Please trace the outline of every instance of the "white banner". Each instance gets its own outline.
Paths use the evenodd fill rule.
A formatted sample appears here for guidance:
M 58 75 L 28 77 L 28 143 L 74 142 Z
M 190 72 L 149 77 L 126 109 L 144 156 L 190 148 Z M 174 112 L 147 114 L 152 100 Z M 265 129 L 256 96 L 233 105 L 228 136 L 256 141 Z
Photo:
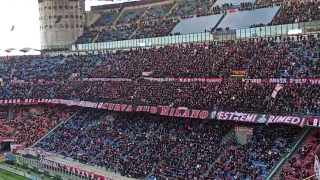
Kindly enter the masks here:
M 277 84 L 271 96 L 271 97 L 276 98 L 276 96 L 278 93 L 283 87 L 281 84 Z

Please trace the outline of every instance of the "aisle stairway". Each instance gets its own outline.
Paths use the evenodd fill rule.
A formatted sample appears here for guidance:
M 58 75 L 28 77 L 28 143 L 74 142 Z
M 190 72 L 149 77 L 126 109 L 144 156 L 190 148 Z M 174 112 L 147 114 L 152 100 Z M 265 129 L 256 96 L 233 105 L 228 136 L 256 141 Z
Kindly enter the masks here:
M 233 127 L 228 133 L 224 135 L 220 143 L 220 146 L 224 146 L 224 151 L 215 159 L 213 163 L 209 164 L 208 163 L 207 171 L 203 173 L 202 177 L 203 176 L 205 176 L 209 171 L 214 163 L 219 160 L 219 159 L 223 154 L 230 146 L 231 145 L 234 138 L 235 133 Z M 158 165 L 162 163 L 160 161 L 159 163 L 154 165 L 153 168 L 152 172 L 149 173 L 144 180 L 153 180 L 155 179 L 151 176 Z M 168 157 L 169 156 L 176 150 L 177 146 L 176 146 L 168 153 Z M 187 135 L 186 139 L 190 138 L 190 134 Z M 199 125 L 198 127 L 200 127 Z
M 7 115 L 7 120 L 12 120 L 14 111 L 14 105 L 13 104 L 9 104 L 8 106 Z
M 175 3 L 168 12 L 165 17 L 168 17 L 172 12 L 178 5 L 178 3 Z
M 123 15 L 124 11 L 125 8 L 122 8 L 122 9 L 118 16 L 116 20 L 114 21 L 112 26 L 115 27 L 117 23 L 121 17 Z
M 81 109 L 72 115 L 66 120 L 61 122 L 54 128 L 48 132 L 41 138 L 35 143 L 30 147 L 33 147 L 39 142 L 49 135 L 56 129 L 64 123 L 72 119 L 75 115 L 81 111 Z
M 142 18 L 146 15 L 149 10 L 150 10 L 151 6 L 149 7 L 148 7 L 140 17 L 136 22 L 138 24 L 139 24 Z
M 283 158 L 276 166 L 272 171 L 268 177 L 267 176 L 267 180 L 272 180 L 277 179 L 279 178 L 279 174 L 281 170 L 282 169 L 287 165 L 289 160 L 293 157 L 304 144 L 313 133 L 315 129 L 310 127 L 303 132 L 300 139 L 297 139 L 296 143 L 292 143 L 296 145 L 291 149 L 291 152 L 284 157 Z
M 206 172 L 202 175 L 202 177 L 206 177 L 211 169 L 212 169 L 212 166 L 220 160 L 220 159 L 232 145 L 233 141 L 235 138 L 235 134 L 234 129 L 231 129 L 225 136 L 220 143 L 221 144 L 219 145 L 224 147 L 224 149 L 221 154 L 217 157 L 213 163 L 208 165 Z
M 93 38 L 92 43 L 95 43 L 98 39 L 100 35 L 100 32 L 98 32 L 94 39 Z

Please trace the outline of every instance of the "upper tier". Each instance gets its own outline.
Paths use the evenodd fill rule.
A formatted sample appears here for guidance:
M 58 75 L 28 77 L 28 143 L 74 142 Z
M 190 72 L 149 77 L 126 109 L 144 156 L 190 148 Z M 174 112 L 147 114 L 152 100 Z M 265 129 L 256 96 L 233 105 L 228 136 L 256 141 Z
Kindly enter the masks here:
M 236 1 L 225 2 L 222 6 L 220 1 L 215 2 L 207 0 L 198 1 L 194 0 L 180 1 L 176 4 L 169 1 L 162 4 L 151 4 L 140 7 L 126 7 L 123 9 L 113 10 L 106 12 L 89 28 L 86 29 L 82 37 L 77 40 L 76 44 L 116 41 L 166 36 L 184 34 L 207 32 L 223 29 L 235 29 L 285 24 L 314 21 L 318 20 L 319 13 L 317 2 L 309 2 L 305 3 L 299 2 L 273 3 L 275 2 L 258 1 L 257 3 L 244 1 Z M 286 27 L 284 34 L 288 34 L 288 30 L 298 29 L 294 26 L 292 27 Z M 255 32 L 250 34 L 260 34 Z M 271 33 L 264 32 L 268 35 Z M 272 33 L 270 35 L 277 35 Z
M 163 78 L 166 77 L 188 77 L 197 78 L 201 77 L 212 78 L 230 78 L 234 70 L 241 70 L 245 71 L 244 78 L 280 78 L 289 77 L 293 78 L 314 77 L 319 77 L 320 73 L 318 59 L 320 55 L 319 46 L 320 42 L 317 37 L 310 36 L 308 39 L 305 37 L 296 39 L 297 37 L 291 39 L 287 39 L 283 42 L 274 40 L 236 41 L 223 42 L 198 45 L 194 44 L 165 46 L 160 48 L 141 49 L 126 51 L 117 51 L 116 53 L 98 54 L 90 54 L 78 56 L 56 57 L 41 59 L 15 60 L 0 60 L 0 78 L 11 80 L 20 80 L 39 79 L 59 81 L 75 77 L 88 78 L 138 78 L 147 72 L 149 77 Z

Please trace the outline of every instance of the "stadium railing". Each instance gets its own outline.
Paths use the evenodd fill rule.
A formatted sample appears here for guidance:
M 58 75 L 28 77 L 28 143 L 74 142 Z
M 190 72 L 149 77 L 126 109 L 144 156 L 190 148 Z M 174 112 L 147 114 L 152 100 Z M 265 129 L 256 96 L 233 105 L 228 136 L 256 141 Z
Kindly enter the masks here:
M 272 37 L 277 36 L 292 35 L 295 33 L 299 33 L 303 34 L 311 32 L 315 32 L 320 30 L 320 21 L 313 21 L 311 22 L 306 22 L 290 24 L 279 25 L 269 26 L 250 28 L 246 28 L 224 31 L 216 31 L 212 33 L 208 32 L 203 32 L 190 34 L 167 36 L 152 38 L 137 39 L 117 41 L 96 43 L 78 44 L 69 45 L 61 46 L 44 46 L 40 48 L 45 51 L 86 51 L 103 50 L 124 49 L 153 46 L 160 46 L 173 44 L 194 43 L 202 43 L 215 40 L 233 40 L 240 39 Z

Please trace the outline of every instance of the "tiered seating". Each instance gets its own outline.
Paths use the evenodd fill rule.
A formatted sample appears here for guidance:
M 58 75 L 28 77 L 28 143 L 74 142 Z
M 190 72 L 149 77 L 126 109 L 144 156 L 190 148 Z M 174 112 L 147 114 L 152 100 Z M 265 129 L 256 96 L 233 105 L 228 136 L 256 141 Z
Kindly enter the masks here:
M 170 19 L 165 19 L 161 20 L 146 22 L 142 22 L 140 25 L 140 27 L 136 33 L 132 38 L 133 39 L 151 38 L 154 37 L 160 37 L 168 35 L 178 22 L 178 20 Z
M 15 125 L 13 121 L 8 121 L 4 119 L 1 119 L 0 122 L 0 138 L 4 138 L 11 137 L 12 134 L 15 128 Z
M 299 1 L 288 2 L 282 3 L 280 10 L 280 3 L 275 1 L 266 3 L 264 1 L 260 4 L 254 5 L 255 1 L 232 0 L 227 2 L 223 1 L 216 1 L 203 0 L 199 1 L 193 0 L 179 1 L 172 13 L 167 16 L 170 18 L 193 18 L 201 16 L 206 16 L 214 14 L 219 14 L 223 16 L 221 12 L 227 9 L 231 9 L 238 8 L 239 11 L 227 13 L 226 16 L 219 25 L 219 29 L 235 29 L 253 27 L 259 27 L 269 25 L 273 25 L 313 21 L 318 20 L 319 12 L 317 2 L 308 2 L 304 3 Z M 152 6 L 148 11 L 146 8 L 129 9 L 125 10 L 118 23 L 120 25 L 127 24 L 129 28 L 123 28 L 123 27 L 113 30 L 109 29 L 101 35 L 98 42 L 104 42 L 129 39 L 131 35 L 136 29 L 136 25 L 135 24 L 142 14 L 147 10 L 146 15 L 142 19 L 143 24 L 138 33 L 133 38 L 157 37 L 162 36 L 166 36 L 170 33 L 166 33 L 176 24 L 167 23 L 163 24 L 151 22 L 149 21 L 159 21 L 163 19 L 168 11 L 170 10 L 173 4 L 168 4 Z M 207 19 L 205 22 L 208 24 L 205 28 L 203 22 L 199 19 L 197 26 L 190 26 L 182 28 L 186 32 L 173 31 L 173 33 L 183 34 L 204 32 L 204 30 L 210 31 L 210 29 L 215 27 L 215 23 L 207 23 L 214 20 Z M 114 12 L 108 12 L 99 19 L 95 25 L 102 26 L 100 25 L 110 26 L 118 13 Z M 91 30 L 86 30 L 83 36 L 79 37 L 76 43 L 87 43 L 91 42 L 98 32 L 93 29 Z M 256 36 L 253 32 L 252 36 Z M 193 24 L 197 22 L 194 20 Z M 220 20 L 219 18 L 216 23 Z M 213 7 L 211 11 L 209 10 Z
M 35 59 L 24 61 L 15 61 L 15 70 L 13 74 L 13 77 L 15 77 L 20 80 L 31 79 L 49 79 L 53 77 L 54 77 L 56 69 L 58 69 L 59 65 L 65 62 L 60 58 L 50 58 L 48 59 Z
M 119 26 L 120 25 L 125 24 L 131 24 L 136 22 L 142 15 L 147 9 L 146 7 L 142 7 L 144 8 L 140 8 L 130 9 L 124 10 L 123 14 L 122 15 L 118 21 Z
M 253 83 L 246 83 L 239 80 L 229 80 L 232 70 L 246 70 L 245 78 L 277 78 L 282 77 L 301 78 L 316 77 L 320 75 L 318 58 L 319 54 L 318 45 L 320 40 L 310 35 L 308 39 L 298 37 L 299 41 L 292 41 L 288 39 L 280 43 L 270 39 L 262 41 L 241 41 L 199 45 L 191 44 L 184 46 L 169 46 L 158 48 L 121 51 L 104 55 L 92 55 L 68 57 L 54 69 L 56 79 L 64 80 L 64 84 L 59 81 L 53 82 L 49 81 L 31 84 L 27 83 L 23 84 L 13 83 L 0 87 L 2 99 L 15 98 L 23 99 L 30 98 L 34 99 L 41 98 L 52 98 L 75 99 L 104 102 L 118 102 L 132 104 L 146 104 L 204 108 L 218 107 L 224 109 L 251 111 L 288 112 L 298 112 L 318 114 L 320 110 L 317 102 L 319 96 L 316 84 L 305 86 L 297 84 L 285 84 L 283 89 L 279 93 L 276 98 L 268 98 L 274 89 L 274 84 L 265 83 L 261 85 Z M 149 76 L 157 78 L 168 77 L 189 77 L 193 78 L 204 77 L 219 77 L 226 79 L 222 82 L 209 83 L 203 82 L 163 82 L 144 80 L 143 71 L 150 71 Z M 119 77 L 132 78 L 134 81 L 118 82 L 88 82 L 76 81 L 69 78 L 71 74 L 78 72 L 79 76 L 76 80 L 83 77 L 108 77 L 115 78 Z M 197 92 L 202 92 L 200 97 Z M 68 77 L 70 81 L 65 81 Z
M 124 176 L 132 177 L 141 179 L 151 172 L 154 167 L 169 153 L 173 150 L 174 147 L 178 144 L 181 139 L 184 139 L 188 129 L 186 129 L 185 122 L 178 119 L 169 119 L 168 122 L 164 121 L 158 121 L 155 126 L 155 131 L 149 134 L 147 139 L 139 144 L 134 150 L 128 153 L 126 157 L 120 159 L 119 172 Z
M 92 42 L 97 35 L 98 33 L 98 31 L 93 29 L 86 28 L 85 27 L 84 32 L 80 37 L 79 36 L 75 43 L 76 44 L 81 44 L 92 43 Z
M 248 140 L 247 144 L 238 146 L 233 146 L 222 155 L 218 162 L 213 165 L 212 169 L 206 177 L 206 179 L 250 179 L 265 178 L 268 176 L 268 172 L 280 159 L 280 155 L 286 153 L 286 149 L 291 147 L 294 140 L 295 135 L 297 135 L 301 132 L 300 128 L 293 127 L 275 126 L 267 126 L 263 127 L 254 127 L 254 133 L 250 140 Z
M 0 106 L 0 120 L 6 120 L 7 118 L 7 107 L 5 106 Z
M 307 22 L 319 20 L 320 11 L 318 7 L 319 5 L 317 1 L 307 2 L 296 1 L 292 1 L 292 2 L 283 3 L 281 7 L 281 9 L 278 16 L 273 20 L 273 24 L 285 24 L 303 22 Z
M 275 3 L 275 4 L 279 4 L 283 2 L 283 0 L 260 0 L 262 1 L 257 1 L 257 4 L 260 5 L 265 5 Z
M 294 127 L 274 126 L 254 126 L 254 134 L 245 145 L 234 145 L 224 153 L 218 161 L 213 165 L 211 170 L 208 169 L 218 156 L 224 151 L 224 147 L 219 144 L 223 138 L 232 128 L 231 123 L 211 122 L 179 119 L 157 116 L 122 114 L 107 114 L 103 111 L 88 109 L 79 113 L 66 123 L 62 125 L 51 134 L 37 144 L 36 148 L 65 156 L 79 161 L 86 164 L 91 164 L 104 168 L 109 171 L 118 172 L 124 176 L 135 178 L 142 179 L 150 175 L 149 179 L 163 179 L 167 178 L 190 179 L 198 178 L 213 179 L 231 179 L 233 178 L 248 179 L 266 178 L 270 169 L 280 160 L 280 155 L 287 153 L 287 149 L 292 147 L 295 137 L 301 133 L 302 129 Z
M 214 7 L 219 7 L 220 10 L 222 10 L 235 9 L 241 7 L 241 4 L 246 3 L 254 4 L 256 0 L 226 0 L 228 1 L 222 0 L 218 0 L 214 3 Z
M 163 48 L 155 49 L 120 52 L 109 61 L 109 59 L 99 67 L 92 74 L 93 77 L 133 77 L 145 70 L 153 72 L 151 77 L 223 77 L 227 78 L 230 77 L 231 70 L 242 69 L 248 69 L 247 78 L 290 77 L 301 77 L 316 76 L 320 75 L 319 70 L 315 65 L 319 63 L 316 59 L 318 56 L 318 47 L 319 41 L 310 36 L 309 41 L 308 50 L 303 48 L 305 45 L 305 41 L 294 42 L 290 41 L 286 41 L 282 43 L 277 43 L 273 40 L 269 41 L 246 41 L 230 42 L 213 46 L 212 44 L 208 45 L 172 46 L 167 46 Z M 260 58 L 255 58 L 254 54 L 251 53 L 251 49 L 259 47 L 259 50 L 254 52 Z M 286 49 L 288 46 L 293 50 L 289 53 Z M 121 60 L 121 64 L 115 63 Z M 302 67 L 297 67 L 298 63 Z M 278 52 L 285 53 L 280 55 Z
M 119 15 L 119 14 L 116 10 L 112 10 L 110 11 L 105 13 L 96 21 L 94 25 L 97 26 L 112 26 L 114 22 L 117 18 Z
M 107 115 L 102 111 L 88 110 L 80 113 L 54 131 L 55 132 L 38 143 L 36 147 L 44 150 L 53 152 L 82 162 L 100 166 L 113 171 L 119 171 L 121 175 L 140 179 L 146 177 L 158 163 L 162 162 L 161 168 L 165 168 L 164 164 L 175 154 L 179 154 L 189 158 L 188 164 L 190 165 L 189 169 L 195 169 L 199 163 L 203 163 L 202 159 L 210 158 L 206 160 L 211 163 L 219 152 L 218 142 L 222 139 L 223 135 L 229 131 L 231 125 L 226 123 L 207 123 L 180 119 L 168 118 L 157 116 L 143 116 L 119 114 L 115 116 Z M 203 155 L 201 159 L 196 158 L 197 153 L 208 145 L 210 145 L 207 150 L 202 152 Z M 176 159 L 175 163 L 177 167 L 186 164 Z M 190 144 L 194 144 L 191 150 L 186 149 Z M 157 171 L 156 176 L 164 176 Z M 173 178 L 173 174 L 167 176 Z
M 8 63 L 4 60 L 0 58 L 0 78 L 10 78 L 11 70 L 8 66 L 4 65 Z
M 124 40 L 128 39 L 135 30 L 137 28 L 135 24 L 131 24 L 133 25 L 125 25 L 117 26 L 115 30 L 113 27 L 110 27 L 102 29 L 96 42 L 104 42 L 115 41 Z
M 9 121 L 7 121 L 7 107 L 5 106 L 0 106 L 0 138 L 3 137 L 10 137 L 14 129 L 14 125 L 13 122 Z
M 195 15 L 199 16 L 206 15 L 214 3 L 214 1 L 206 0 L 187 0 L 183 1 L 179 1 L 178 4 L 178 5 L 172 12 L 169 16 L 170 17 L 178 17 L 187 18 L 192 17 Z
M 165 18 L 166 15 L 170 10 L 174 4 L 175 3 L 167 3 L 169 4 L 157 5 L 153 6 L 149 9 L 148 9 L 146 14 L 143 18 L 142 16 L 142 21 L 147 21 L 160 20 L 164 18 Z
M 220 145 L 220 142 L 225 135 L 231 128 L 231 124 L 218 124 L 215 122 L 204 122 L 197 125 L 190 125 L 190 127 L 193 127 L 190 133 L 187 138 L 177 139 L 178 143 L 176 147 L 173 151 L 160 159 L 162 160 L 155 170 L 152 176 L 158 179 L 172 178 L 183 179 L 190 179 L 199 178 L 207 171 L 208 167 L 223 151 L 224 147 Z
M 120 116 L 110 118 L 109 115 L 105 115 L 103 111 L 94 111 L 83 111 L 61 126 L 52 134 L 38 144 L 37 147 L 60 154 L 75 159 L 79 160 L 84 163 L 93 163 L 108 169 L 113 169 L 118 163 L 120 158 L 125 158 L 128 154 L 131 151 L 136 147 L 138 143 L 147 139 L 149 135 L 147 134 L 152 134 L 161 124 L 157 123 L 158 118 L 154 118 L 141 120 L 134 117 L 119 115 Z M 72 140 L 72 136 L 77 136 L 77 140 Z M 93 143 L 85 143 L 94 139 Z
M 288 164 L 281 170 L 278 180 L 294 180 L 305 179 L 315 174 L 314 169 L 314 165 L 313 161 L 316 147 L 319 145 L 320 141 L 320 131 L 316 129 L 316 132 L 305 142 L 303 146 L 298 152 L 295 156 L 290 159 Z M 315 180 L 318 178 L 314 177 L 313 177 L 309 179 L 311 180 Z
M 69 109 L 65 112 L 64 108 L 59 107 L 31 106 L 16 106 L 18 114 L 15 121 L 19 126 L 17 131 L 14 137 L 17 138 L 17 144 L 23 144 L 27 147 L 31 145 L 37 141 L 53 128 L 58 125 L 62 118 L 67 118 L 75 112 L 76 108 Z M 31 109 L 35 112 L 30 112 Z

